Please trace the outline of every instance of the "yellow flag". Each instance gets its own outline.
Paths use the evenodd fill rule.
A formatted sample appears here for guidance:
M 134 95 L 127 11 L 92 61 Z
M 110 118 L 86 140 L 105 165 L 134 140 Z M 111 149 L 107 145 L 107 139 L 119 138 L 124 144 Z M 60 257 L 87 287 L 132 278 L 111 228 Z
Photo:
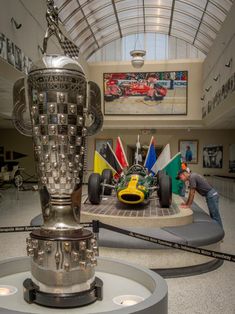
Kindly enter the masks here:
M 116 172 L 112 166 L 96 151 L 95 150 L 94 161 L 94 173 L 99 173 L 101 175 L 103 170 L 106 169 L 111 169 L 113 173 L 114 176 L 116 173 Z

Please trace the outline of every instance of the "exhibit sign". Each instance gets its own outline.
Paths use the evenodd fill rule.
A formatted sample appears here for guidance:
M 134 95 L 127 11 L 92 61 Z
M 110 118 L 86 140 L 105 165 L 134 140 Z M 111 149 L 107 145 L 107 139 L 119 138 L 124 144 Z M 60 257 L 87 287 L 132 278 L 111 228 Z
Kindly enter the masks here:
M 205 145 L 203 148 L 203 168 L 222 168 L 223 162 L 223 146 L 221 145 L 215 145 L 209 144 L 211 145 Z
M 32 60 L 26 56 L 20 48 L 14 44 L 15 43 L 8 38 L 2 33 L 0 33 L 0 57 L 16 68 L 18 70 L 24 72 L 22 73 L 28 74 L 30 68 L 32 64 Z
M 117 73 L 104 73 L 103 77 L 104 95 L 104 111 L 105 115 L 187 115 L 187 99 L 188 77 L 188 71 L 166 71 L 164 72 L 139 72 Z
M 182 160 L 187 163 L 198 163 L 198 140 L 179 140 L 179 151 L 181 152 Z
M 229 78 L 227 80 L 221 87 L 222 88 L 218 89 L 216 93 L 213 97 L 213 98 L 208 100 L 207 104 L 203 106 L 202 111 L 202 117 L 204 118 L 218 106 L 219 106 L 224 103 L 225 99 L 231 95 L 235 90 L 235 72 L 233 72 Z

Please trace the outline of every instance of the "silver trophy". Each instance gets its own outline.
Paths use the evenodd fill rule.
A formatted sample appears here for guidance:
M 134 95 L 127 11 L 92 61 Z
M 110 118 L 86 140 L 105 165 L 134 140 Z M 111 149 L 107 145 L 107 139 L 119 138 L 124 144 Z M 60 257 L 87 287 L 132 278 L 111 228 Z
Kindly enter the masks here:
M 81 198 L 86 136 L 93 134 L 102 126 L 102 115 L 98 98 L 93 96 L 99 89 L 95 83 L 88 82 L 78 62 L 68 56 L 52 55 L 44 55 L 41 60 L 32 67 L 26 80 L 22 79 L 16 82 L 14 88 L 14 100 L 13 121 L 18 130 L 25 135 L 32 135 L 39 183 L 39 187 L 44 224 L 41 228 L 32 232 L 27 240 L 27 251 L 31 259 L 31 278 L 24 280 L 24 299 L 30 303 L 34 302 L 41 305 L 61 308 L 82 306 L 102 299 L 102 281 L 95 276 L 96 256 L 98 255 L 97 240 L 94 234 L 80 225 Z M 44 48 L 46 48 L 47 37 L 44 41 Z M 28 112 L 30 116 L 30 120 L 26 118 Z M 54 24 L 53 32 L 57 32 Z

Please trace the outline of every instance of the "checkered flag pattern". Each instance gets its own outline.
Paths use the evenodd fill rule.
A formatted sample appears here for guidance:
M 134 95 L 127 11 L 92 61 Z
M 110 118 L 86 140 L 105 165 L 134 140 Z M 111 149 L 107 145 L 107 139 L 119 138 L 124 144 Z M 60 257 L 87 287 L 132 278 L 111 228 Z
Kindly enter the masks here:
M 79 54 L 79 49 L 72 41 L 65 37 L 64 36 L 64 40 L 59 42 L 61 43 L 60 44 L 65 54 L 66 55 L 70 57 L 71 58 L 77 58 Z
M 85 137 L 84 118 L 79 106 L 75 103 L 68 102 L 68 93 L 54 92 L 49 96 L 48 93 L 40 92 L 36 101 L 32 107 L 31 113 L 33 121 L 33 129 L 36 159 L 38 162 L 38 168 L 39 174 L 42 184 L 47 186 L 49 193 L 54 194 L 72 194 L 75 184 L 81 184 L 82 176 L 83 161 L 85 150 L 84 144 Z M 55 101 L 48 102 L 48 98 L 53 96 Z

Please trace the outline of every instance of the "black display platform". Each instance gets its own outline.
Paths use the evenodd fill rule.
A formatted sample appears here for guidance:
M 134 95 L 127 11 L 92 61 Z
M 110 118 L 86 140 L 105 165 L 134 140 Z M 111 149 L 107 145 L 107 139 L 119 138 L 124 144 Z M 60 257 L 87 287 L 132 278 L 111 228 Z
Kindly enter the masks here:
M 165 240 L 196 246 L 207 246 L 218 242 L 222 240 L 224 236 L 224 232 L 220 225 L 212 219 L 211 219 L 209 215 L 194 202 L 191 208 L 193 212 L 193 223 L 187 225 L 171 227 L 156 228 L 134 227 L 125 228 L 125 229 L 140 233 Z M 161 245 L 154 244 L 143 240 L 134 238 L 105 229 L 100 229 L 99 240 L 99 245 L 103 247 L 142 249 L 163 249 Z M 42 216 L 41 214 L 31 220 L 30 224 L 34 226 L 43 224 Z M 98 214 L 96 219 L 99 219 Z

